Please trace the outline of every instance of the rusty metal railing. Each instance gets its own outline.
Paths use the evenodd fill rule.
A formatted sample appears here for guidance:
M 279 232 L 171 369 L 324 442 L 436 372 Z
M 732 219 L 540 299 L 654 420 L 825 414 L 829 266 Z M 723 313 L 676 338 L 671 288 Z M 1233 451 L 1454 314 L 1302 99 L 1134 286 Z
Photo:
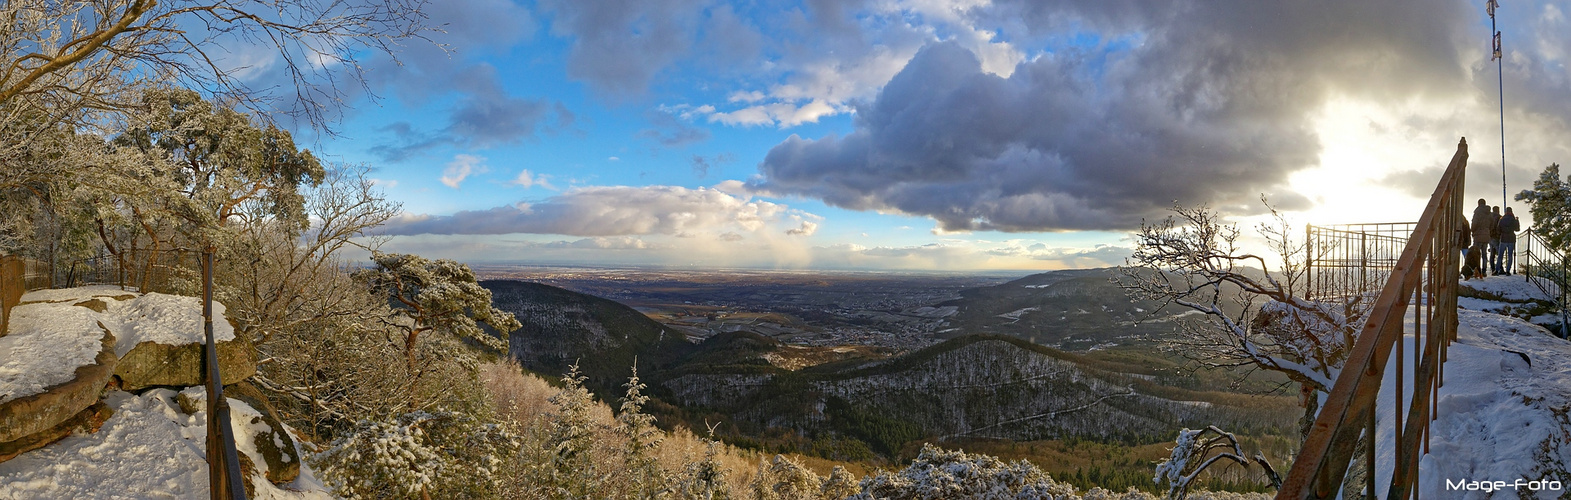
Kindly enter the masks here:
M 1443 364 L 1449 344 L 1456 338 L 1460 229 L 1465 226 L 1462 209 L 1468 147 L 1463 139 L 1381 288 L 1356 341 L 1276 498 L 1281 499 L 1310 499 L 1333 498 L 1341 494 L 1360 440 L 1364 439 L 1364 491 L 1372 499 L 1378 486 L 1385 488 L 1387 499 L 1416 498 L 1420 455 L 1427 452 L 1429 424 L 1434 419 L 1435 397 L 1443 379 Z M 1376 461 L 1377 438 L 1390 438 L 1394 450 L 1392 463 L 1380 464 Z M 1377 427 L 1377 409 L 1380 397 L 1392 398 L 1395 418 Z M 1404 380 L 1406 334 L 1412 333 L 1412 380 Z M 1398 361 L 1390 376 L 1394 377 L 1391 393 L 1380 393 L 1387 366 L 1393 355 Z M 1376 485 L 1380 466 L 1390 472 L 1390 484 Z
M 1571 338 L 1571 310 L 1567 310 L 1571 298 L 1571 287 L 1567 287 L 1570 276 L 1566 256 L 1552 247 L 1536 232 L 1531 228 L 1518 234 L 1517 241 L 1519 258 L 1515 263 L 1515 269 L 1546 296 L 1554 298 L 1560 320 L 1560 330 L 1557 334 L 1564 338 Z
M 1409 237 L 1417 224 L 1412 222 L 1310 225 L 1306 227 L 1304 297 L 1311 300 L 1349 302 L 1353 299 L 1368 297 L 1380 291 L 1390 276 Z M 1360 313 L 1367 311 L 1370 305 L 1367 300 L 1358 308 Z
M 230 408 L 224 396 L 214 333 L 212 305 L 213 297 L 214 249 L 208 248 L 202 254 L 205 382 L 207 395 L 207 431 L 206 448 L 209 471 L 211 499 L 244 500 L 246 496 L 243 482 L 245 478 L 241 472 L 230 416 Z

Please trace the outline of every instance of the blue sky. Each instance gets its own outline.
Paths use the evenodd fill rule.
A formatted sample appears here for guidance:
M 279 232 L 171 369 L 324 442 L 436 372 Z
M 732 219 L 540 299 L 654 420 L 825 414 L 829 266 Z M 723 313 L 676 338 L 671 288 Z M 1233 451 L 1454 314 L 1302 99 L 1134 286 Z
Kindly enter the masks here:
M 1174 204 L 1210 204 L 1246 227 L 1260 221 L 1262 193 L 1301 224 L 1413 219 L 1457 141 L 1464 134 L 1475 149 L 1471 191 L 1499 196 L 1499 150 L 1494 65 L 1487 62 L 1488 21 L 1481 6 L 1462 2 L 1082 2 L 957 0 L 781 1 L 652 0 L 643 2 L 463 0 L 429 5 L 434 39 L 449 51 L 416 42 L 399 54 L 402 65 L 369 55 L 366 83 L 381 99 L 356 98 L 332 137 L 316 139 L 313 149 L 334 161 L 372 165 L 380 186 L 406 213 L 386 229 L 395 236 L 385 249 L 469 260 L 525 263 L 848 269 L 1048 269 L 1118 265 L 1128 253 L 1127 234 Z M 1513 193 L 1551 161 L 1564 161 L 1571 76 L 1565 66 L 1565 3 L 1507 3 L 1500 11 L 1507 44 L 1507 127 L 1532 131 L 1508 138 Z

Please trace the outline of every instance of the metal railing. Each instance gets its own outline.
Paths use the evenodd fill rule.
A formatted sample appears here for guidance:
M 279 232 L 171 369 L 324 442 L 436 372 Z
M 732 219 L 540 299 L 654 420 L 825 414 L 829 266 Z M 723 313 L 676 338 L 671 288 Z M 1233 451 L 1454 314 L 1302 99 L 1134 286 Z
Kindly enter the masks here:
M 22 277 L 25 290 L 29 291 L 34 290 L 53 288 L 53 273 L 49 263 L 42 260 L 22 258 L 23 266 L 23 273 Z
M 1457 150 L 1386 279 L 1350 352 L 1276 498 L 1281 499 L 1334 498 L 1341 494 L 1361 439 L 1364 445 L 1364 489 L 1367 496 L 1374 499 L 1377 487 L 1385 487 L 1387 499 L 1416 497 L 1421 452 L 1426 454 L 1430 422 L 1434 419 L 1435 398 L 1443 378 L 1443 364 L 1448 346 L 1455 339 L 1460 242 L 1467 149 L 1465 139 L 1458 143 Z M 1394 452 L 1391 463 L 1377 464 L 1375 450 L 1381 437 L 1390 437 Z M 1376 418 L 1379 397 L 1389 397 L 1393 403 L 1394 419 L 1381 425 Z M 1404 346 L 1411 325 L 1413 380 L 1404 380 L 1403 364 L 1408 362 Z M 1389 394 L 1380 393 L 1389 359 L 1399 360 L 1389 376 L 1395 377 Z M 1391 472 L 1389 485 L 1377 485 L 1377 466 Z
M 132 288 L 145 292 L 176 293 L 189 291 L 185 281 L 195 281 L 194 271 L 199 269 L 200 253 L 188 250 L 135 250 L 116 255 L 106 253 L 60 265 L 53 270 L 53 282 L 64 288 L 94 284 L 116 285 L 128 289 Z
M 1567 287 L 1568 279 L 1568 263 L 1565 255 L 1551 246 L 1536 232 L 1531 228 L 1518 234 L 1517 240 L 1519 260 L 1515 264 L 1515 268 L 1531 283 L 1548 297 L 1554 298 L 1560 319 L 1560 330 L 1558 334 L 1564 338 L 1571 338 L 1571 311 L 1568 311 L 1568 302 L 1571 302 L 1571 287 Z
M 1330 300 L 1346 302 L 1355 297 L 1364 297 L 1378 292 L 1389 278 L 1411 233 L 1417 224 L 1412 222 L 1376 223 L 1306 226 L 1306 248 L 1304 295 L 1308 300 L 1325 301 Z M 1363 304 L 1360 312 L 1368 309 L 1369 304 Z

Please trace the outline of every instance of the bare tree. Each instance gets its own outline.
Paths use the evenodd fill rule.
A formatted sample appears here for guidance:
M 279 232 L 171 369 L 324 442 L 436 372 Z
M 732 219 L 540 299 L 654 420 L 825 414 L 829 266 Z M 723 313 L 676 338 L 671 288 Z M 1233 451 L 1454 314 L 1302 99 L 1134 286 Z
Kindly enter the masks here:
M 1268 272 L 1267 258 L 1241 249 L 1238 226 L 1224 223 L 1216 212 L 1203 206 L 1194 208 L 1174 207 L 1174 215 L 1155 225 L 1144 225 L 1135 236 L 1137 249 L 1117 281 L 1131 295 L 1160 302 L 1199 314 L 1197 319 L 1181 318 L 1176 336 L 1165 340 L 1167 347 L 1204 367 L 1261 369 L 1278 372 L 1300 384 L 1305 410 L 1304 431 L 1318 411 L 1319 395 L 1329 391 L 1352 345 L 1363 311 L 1357 301 L 1330 303 L 1307 300 L 1297 290 L 1305 272 L 1305 249 L 1281 214 L 1271 208 L 1276 223 L 1260 225 L 1259 232 L 1280 260 L 1276 272 Z
M 345 84 L 365 85 L 362 58 L 375 54 L 394 56 L 401 43 L 423 39 L 433 29 L 425 25 L 424 0 L 366 0 L 319 2 L 311 0 L 137 0 L 11 0 L 0 9 L 0 46 L 4 67 L 0 75 L 0 106 L 5 106 L 7 120 L 35 112 L 118 109 L 136 79 L 163 78 L 246 104 L 277 104 L 271 89 L 253 89 L 238 76 L 252 67 L 230 54 L 259 48 L 277 57 L 295 92 L 291 103 L 281 109 L 254 107 L 290 114 L 320 127 L 354 87 Z

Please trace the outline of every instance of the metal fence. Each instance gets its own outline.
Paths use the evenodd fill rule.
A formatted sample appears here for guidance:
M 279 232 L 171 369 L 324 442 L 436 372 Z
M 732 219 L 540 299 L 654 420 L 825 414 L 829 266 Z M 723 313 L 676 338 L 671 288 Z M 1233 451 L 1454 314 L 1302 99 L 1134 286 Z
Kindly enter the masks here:
M 138 250 L 122 252 L 118 255 L 105 253 L 92 257 L 58 265 L 53 270 L 53 283 L 66 288 L 93 284 L 116 285 L 123 288 L 151 292 L 190 294 L 195 293 L 200 265 L 198 252 L 186 250 L 161 250 L 157 251 Z
M 1568 264 L 1565 254 L 1552 247 L 1536 232 L 1530 228 L 1518 234 L 1517 239 L 1518 251 L 1515 266 L 1516 270 L 1545 295 L 1554 299 L 1560 320 L 1560 336 L 1570 338 L 1571 316 L 1568 306 L 1571 301 L 1571 288 L 1566 285 L 1571 276 L 1568 272 Z
M 1342 368 L 1276 498 L 1280 499 L 1333 498 L 1343 495 L 1344 483 L 1353 471 L 1363 476 L 1363 485 L 1345 485 L 1362 490 L 1370 498 L 1376 498 L 1377 487 L 1385 489 L 1387 499 L 1416 498 L 1420 454 L 1427 453 L 1427 443 L 1448 345 L 1455 339 L 1457 324 L 1457 294 L 1460 263 L 1460 237 L 1467 150 L 1463 140 L 1393 265 Z M 1376 409 L 1381 398 L 1389 398 L 1396 418 L 1386 423 L 1377 422 Z M 1392 447 L 1393 457 L 1388 463 L 1377 463 L 1376 450 L 1382 441 Z M 1398 360 L 1390 375 L 1394 379 L 1389 392 L 1380 392 L 1389 360 Z M 1349 470 L 1361 439 L 1364 443 L 1363 470 Z M 1380 471 L 1389 472 L 1390 483 L 1377 484 Z M 1413 380 L 1405 380 L 1402 365 L 1410 363 Z
M 1355 297 L 1364 297 L 1379 291 L 1389 279 L 1407 241 L 1417 224 L 1411 222 L 1329 225 L 1310 225 L 1306 227 L 1305 297 L 1311 300 L 1326 301 L 1348 301 Z

